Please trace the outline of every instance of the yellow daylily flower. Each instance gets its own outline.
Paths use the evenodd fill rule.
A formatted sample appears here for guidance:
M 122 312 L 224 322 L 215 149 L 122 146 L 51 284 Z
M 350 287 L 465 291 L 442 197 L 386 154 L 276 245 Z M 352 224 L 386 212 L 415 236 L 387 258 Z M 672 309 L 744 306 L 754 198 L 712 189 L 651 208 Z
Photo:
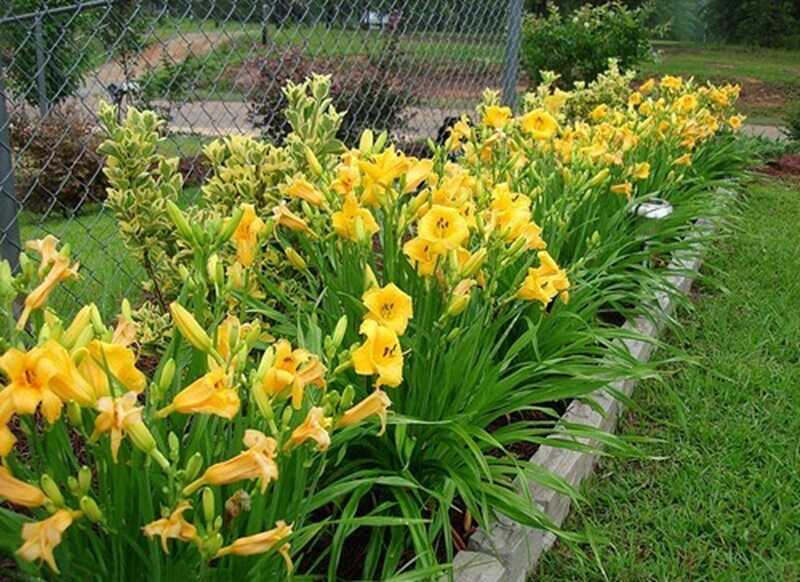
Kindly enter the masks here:
M 312 231 L 304 219 L 298 216 L 289 209 L 285 202 L 282 201 L 273 208 L 273 217 L 277 226 L 284 226 L 292 230 L 298 231 L 315 238 L 316 234 Z
M 110 444 L 113 462 L 117 462 L 119 448 L 124 437 L 129 436 L 135 446 L 147 454 L 156 446 L 151 433 L 142 420 L 142 407 L 137 406 L 138 398 L 136 392 L 129 392 L 116 399 L 109 396 L 105 396 L 97 400 L 96 408 L 99 413 L 95 420 L 94 429 L 89 442 L 96 442 L 103 433 L 110 432 Z
M 64 402 L 73 401 L 84 407 L 93 404 L 95 400 L 91 387 L 80 375 L 66 350 L 54 341 L 50 340 L 43 345 L 26 352 L 12 348 L 0 357 L 0 367 L 7 375 L 9 382 L 0 394 L 4 394 L 3 399 L 8 398 L 12 404 L 14 411 L 20 414 L 33 414 L 40 405 L 44 416 L 50 424 L 59 419 Z
M 601 120 L 607 116 L 608 112 L 608 105 L 602 104 L 595 107 L 589 114 L 590 119 L 596 122 Z
M 418 160 L 410 157 L 411 165 L 406 174 L 405 179 L 405 184 L 404 193 L 410 193 L 416 191 L 422 183 L 428 179 L 433 170 L 434 162 L 430 159 L 426 159 Z
M 446 251 L 458 248 L 469 236 L 469 230 L 465 219 L 456 209 L 440 205 L 433 205 L 427 213 L 423 216 L 418 225 L 418 233 L 420 238 L 430 241 L 434 253 L 441 254 Z
M 196 380 L 177 394 L 170 405 L 158 411 L 156 416 L 160 418 L 174 412 L 185 414 L 212 414 L 230 420 L 239 412 L 240 401 L 237 391 L 229 386 L 228 374 L 223 368 L 217 367 Z
M 374 157 L 373 161 L 359 160 L 359 168 L 362 172 L 361 181 L 363 188 L 361 201 L 368 206 L 379 206 L 383 201 L 386 192 L 393 182 L 410 169 L 411 161 L 402 154 L 395 151 L 393 145 Z
M 374 320 L 368 319 L 363 322 L 360 329 L 360 333 L 367 336 L 365 342 L 353 352 L 352 358 L 356 373 L 362 375 L 378 375 L 374 385 L 378 387 L 385 385 L 392 387 L 398 387 L 403 381 L 403 353 L 396 332 L 390 328 L 381 325 Z
M 314 440 L 317 444 L 318 451 L 323 452 L 329 448 L 331 441 L 329 430 L 332 425 L 332 418 L 324 416 L 324 409 L 321 407 L 313 407 L 309 411 L 305 420 L 292 433 L 286 447 L 288 449 L 293 448 L 302 444 L 308 440 Z
M 655 89 L 657 82 L 654 78 L 649 79 L 639 87 L 639 92 L 644 95 L 648 95 L 650 93 Z
M 46 497 L 42 491 L 37 487 L 13 477 L 8 468 L 0 465 L 0 498 L 3 498 L 10 503 L 16 505 L 31 508 L 39 507 L 45 503 Z
M 624 195 L 628 198 L 631 198 L 633 193 L 633 186 L 630 182 L 626 182 L 618 184 L 612 185 L 610 189 L 612 193 Z
M 26 297 L 23 310 L 17 323 L 17 329 L 22 330 L 26 325 L 31 313 L 35 310 L 41 308 L 47 300 L 49 296 L 60 283 L 70 278 L 77 277 L 78 273 L 79 263 L 75 263 L 70 266 L 69 258 L 62 255 L 57 255 L 53 260 L 50 270 L 38 286 Z
M 470 138 L 472 131 L 466 116 L 462 116 L 449 130 L 448 136 L 445 143 L 445 146 L 448 152 L 454 152 L 461 148 L 462 143 Z
M 651 167 L 648 162 L 637 163 L 634 167 L 631 174 L 634 179 L 642 181 L 648 179 L 650 175 Z
M 516 294 L 517 298 L 530 301 L 539 301 L 546 307 L 555 296 L 561 293 L 562 300 L 567 302 L 570 283 L 565 272 L 560 268 L 546 251 L 542 251 L 538 253 L 541 265 L 537 268 L 530 268 L 523 284 Z
M 136 356 L 132 350 L 124 346 L 93 339 L 86 347 L 86 355 L 81 361 L 77 369 L 92 387 L 95 398 L 111 394 L 108 374 L 126 390 L 141 393 L 147 385 L 147 378 L 141 371 L 136 368 Z
M 357 166 L 343 163 L 337 167 L 337 177 L 331 184 L 331 189 L 339 194 L 343 196 L 353 193 L 360 180 L 360 173 Z
M 552 115 L 557 115 L 568 101 L 570 94 L 561 90 L 557 89 L 554 93 L 543 98 L 543 102 L 545 109 Z
M 374 287 L 366 291 L 362 296 L 362 300 L 368 311 L 366 318 L 374 320 L 392 329 L 399 335 L 403 335 L 407 327 L 409 319 L 413 317 L 412 298 L 393 283 L 390 283 L 383 287 Z
M 15 552 L 20 558 L 29 562 L 40 561 L 45 561 L 54 573 L 60 573 L 54 558 L 53 550 L 61 542 L 63 534 L 72 524 L 74 520 L 82 516 L 81 512 L 64 509 L 60 509 L 51 516 L 41 521 L 25 523 L 22 527 L 22 537 L 25 543 Z
M 55 262 L 58 256 L 57 246 L 60 241 L 54 236 L 48 233 L 43 239 L 30 240 L 25 243 L 26 248 L 36 251 L 41 257 L 40 265 L 37 273 L 42 277 L 46 272 L 48 267 Z
M 408 257 L 421 276 L 430 276 L 434 272 L 439 254 L 434 252 L 434 245 L 431 241 L 417 237 L 406 242 L 403 247 L 403 251 Z
M 215 558 L 219 558 L 228 555 L 246 556 L 264 553 L 273 549 L 284 540 L 291 535 L 293 526 L 287 524 L 281 520 L 276 522 L 276 527 L 270 530 L 257 534 L 236 539 L 231 545 L 223 547 L 216 553 Z M 287 571 L 291 573 L 294 569 L 289 552 L 291 547 L 289 543 L 283 543 L 278 550 L 286 562 Z
M 304 200 L 310 204 L 318 207 L 323 205 L 324 201 L 322 193 L 318 190 L 309 182 L 300 176 L 296 176 L 287 184 L 280 189 L 284 194 L 290 197 Z
M 559 127 L 557 121 L 546 111 L 542 109 L 538 109 L 525 114 L 520 120 L 521 126 L 523 130 L 536 140 L 542 141 L 551 139 L 558 131 Z
M 735 115 L 728 118 L 728 123 L 732 129 L 737 130 L 741 129 L 747 117 L 740 115 Z
M 699 104 L 698 100 L 696 96 L 692 94 L 687 94 L 682 96 L 677 100 L 675 101 L 674 106 L 676 110 L 684 114 L 689 114 L 697 108 Z
M 681 156 L 674 161 L 672 165 L 683 166 L 688 166 L 692 165 L 692 155 L 687 153 Z
M 184 489 L 183 494 L 187 496 L 191 494 L 203 485 L 225 485 L 244 480 L 259 479 L 260 489 L 263 495 L 270 482 L 277 479 L 279 475 L 278 468 L 275 458 L 277 454 L 277 444 L 275 440 L 254 429 L 247 429 L 244 434 L 243 443 L 247 449 L 229 460 L 209 466 L 202 476 Z
M 117 323 L 114 330 L 111 343 L 120 346 L 127 347 L 134 343 L 135 343 L 138 326 L 133 320 L 129 319 L 124 315 L 120 313 L 117 319 Z
M 370 211 L 366 208 L 360 206 L 355 195 L 347 193 L 341 210 L 334 212 L 331 216 L 332 224 L 335 232 L 343 238 L 355 241 L 362 240 L 362 238 L 372 237 L 379 230 L 379 226 Z
M 669 90 L 677 91 L 682 88 L 683 82 L 682 78 L 674 76 L 667 75 L 662 78 L 660 82 L 661 86 Z
M 324 389 L 326 385 L 325 375 L 326 369 L 318 357 L 300 348 L 293 350 L 290 342 L 283 339 L 275 343 L 274 350 L 274 358 L 271 366 L 265 373 L 260 386 L 270 398 L 279 397 L 291 389 L 292 404 L 295 409 L 299 409 L 302 403 L 305 387 L 312 384 Z
M 485 107 L 483 118 L 483 123 L 486 125 L 496 129 L 500 129 L 506 125 L 510 120 L 512 116 L 512 112 L 510 108 L 505 106 L 492 105 Z
M 629 96 L 628 101 L 628 105 L 631 107 L 636 107 L 642 104 L 643 100 L 643 96 L 641 92 L 635 91 Z
M 382 436 L 385 432 L 387 419 L 387 410 L 391 405 L 391 401 L 388 395 L 383 391 L 379 389 L 373 392 L 354 406 L 345 411 L 337 423 L 337 428 L 344 428 L 358 424 L 362 422 L 367 418 L 374 415 L 378 415 L 381 425 L 381 429 L 377 436 Z
M 195 526 L 185 520 L 182 514 L 191 508 L 191 503 L 187 501 L 182 501 L 169 516 L 154 521 L 146 525 L 142 528 L 143 534 L 151 538 L 156 536 L 160 537 L 162 547 L 165 553 L 169 553 L 167 542 L 170 539 L 176 539 L 185 542 L 192 542 L 196 540 L 197 536 L 197 530 Z
M 233 234 L 232 239 L 236 247 L 237 255 L 237 261 L 245 267 L 251 266 L 255 260 L 256 252 L 258 248 L 258 237 L 265 227 L 264 223 L 256 214 L 253 204 L 242 204 L 243 214 Z

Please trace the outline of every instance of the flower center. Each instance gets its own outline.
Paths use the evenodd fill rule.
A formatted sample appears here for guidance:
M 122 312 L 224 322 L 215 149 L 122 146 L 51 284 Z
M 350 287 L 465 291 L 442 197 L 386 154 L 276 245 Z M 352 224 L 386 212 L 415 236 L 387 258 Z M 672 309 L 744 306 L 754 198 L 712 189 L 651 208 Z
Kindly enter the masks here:
M 450 224 L 448 220 L 444 217 L 439 217 L 436 222 L 436 227 L 441 236 L 445 234 L 449 228 Z

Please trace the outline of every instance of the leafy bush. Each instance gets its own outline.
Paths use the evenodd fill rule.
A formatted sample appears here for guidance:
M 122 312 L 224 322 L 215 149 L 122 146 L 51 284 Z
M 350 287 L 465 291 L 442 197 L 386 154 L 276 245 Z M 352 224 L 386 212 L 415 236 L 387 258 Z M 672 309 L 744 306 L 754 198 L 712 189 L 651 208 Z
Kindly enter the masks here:
M 750 0 L 708 0 L 703 7 L 703 16 L 708 20 L 708 27 L 713 37 L 724 42 L 771 47 L 800 48 L 800 34 L 796 31 L 800 25 L 800 3 L 789 0 L 762 0 L 757 2 Z
M 786 127 L 785 132 L 786 136 L 792 141 L 800 143 L 800 98 L 790 105 L 787 111 L 785 122 Z
M 346 65 L 317 62 L 308 58 L 298 49 L 290 49 L 274 57 L 260 59 L 250 66 L 259 72 L 250 93 L 255 98 L 250 107 L 250 118 L 255 126 L 261 128 L 263 137 L 276 143 L 289 132 L 290 128 L 283 113 L 287 106 L 287 100 L 282 89 L 288 81 L 299 83 L 313 73 L 330 73 L 332 78 L 330 97 L 335 108 L 347 114 L 341 126 L 338 137 L 348 144 L 354 144 L 365 129 L 385 130 L 389 131 L 401 128 L 405 123 L 405 110 L 414 103 L 413 93 L 392 70 L 366 60 L 348 61 Z
M 598 438 L 612 454 L 633 454 L 628 443 L 584 426 L 557 423 L 564 401 L 586 397 L 608 382 L 647 373 L 618 342 L 631 334 L 602 322 L 605 309 L 643 317 L 654 290 L 672 293 L 670 268 L 648 269 L 655 256 L 696 248 L 686 237 L 700 216 L 716 218 L 726 204 L 712 193 L 740 163 L 736 141 L 726 134 L 742 120 L 731 114 L 737 88 L 702 87 L 670 76 L 572 120 L 561 109 L 571 96 L 538 94 L 525 99 L 527 110 L 517 118 L 488 90 L 473 123 L 460 119 L 430 159 L 403 156 L 383 134 L 366 131 L 350 150 L 335 138 L 344 120 L 330 103 L 330 79 L 318 76 L 285 89 L 290 130 L 280 147 L 233 135 L 205 147 L 212 170 L 198 208 L 179 209 L 175 202 L 182 187 L 177 161 L 157 156 L 160 122 L 153 113 L 130 110 L 121 123 L 112 107 L 103 107 L 110 200 L 131 250 L 147 243 L 157 274 L 177 272 L 169 301 L 170 333 L 147 368 L 139 357 L 140 331 L 126 302 L 112 325 L 90 303 L 68 322 L 44 307 L 60 282 L 76 277 L 77 265 L 52 236 L 29 243 L 18 274 L 0 263 L 0 367 L 7 378 L 0 396 L 0 491 L 14 509 L 0 511 L 0 545 L 29 577 L 48 575 L 41 563 L 77 578 L 125 579 L 132 571 L 163 579 L 285 581 L 293 570 L 304 579 L 439 579 L 463 544 L 453 523 L 487 524 L 498 514 L 574 541 L 582 537 L 558 530 L 526 494 L 536 482 L 575 498 L 571 485 L 526 462 L 519 444 L 587 449 L 586 439 Z M 654 196 L 669 200 L 675 211 L 660 222 L 645 224 L 633 210 Z M 17 319 L 11 306 L 20 299 L 24 309 Z
M 17 184 L 17 196 L 24 208 L 37 212 L 52 211 L 66 214 L 78 211 L 84 204 L 104 200 L 106 183 L 102 172 L 103 158 L 97 151 L 101 141 L 93 120 L 81 112 L 76 105 L 66 104 L 55 108 L 43 118 L 21 107 L 11 110 L 10 136 L 13 149 L 16 155 L 15 175 Z
M 532 79 L 539 82 L 543 71 L 551 71 L 557 73 L 564 84 L 570 88 L 575 81 L 591 82 L 606 69 L 610 59 L 615 59 L 623 69 L 629 69 L 650 58 L 652 53 L 651 39 L 654 30 L 647 25 L 653 9 L 647 7 L 629 9 L 617 2 L 596 7 L 585 6 L 572 13 L 563 12 L 553 6 L 546 17 L 529 16 L 524 22 L 521 45 L 521 57 L 523 65 Z

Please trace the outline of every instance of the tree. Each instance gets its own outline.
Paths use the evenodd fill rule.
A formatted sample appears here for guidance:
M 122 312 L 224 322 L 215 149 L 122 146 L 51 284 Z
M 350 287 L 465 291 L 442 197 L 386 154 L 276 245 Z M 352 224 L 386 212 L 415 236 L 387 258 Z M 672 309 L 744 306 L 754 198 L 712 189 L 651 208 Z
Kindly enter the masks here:
M 708 22 L 710 32 L 713 37 L 724 42 L 772 47 L 782 47 L 793 48 L 800 47 L 800 34 L 797 29 L 800 24 L 800 3 L 795 0 L 708 0 L 703 12 Z

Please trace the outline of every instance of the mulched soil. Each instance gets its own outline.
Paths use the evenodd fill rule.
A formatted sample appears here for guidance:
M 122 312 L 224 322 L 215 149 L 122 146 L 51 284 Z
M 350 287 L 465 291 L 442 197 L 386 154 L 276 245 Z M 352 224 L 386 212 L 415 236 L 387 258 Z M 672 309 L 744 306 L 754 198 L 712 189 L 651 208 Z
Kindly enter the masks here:
M 787 154 L 762 166 L 755 169 L 757 172 L 771 176 L 781 178 L 800 178 L 800 154 Z

